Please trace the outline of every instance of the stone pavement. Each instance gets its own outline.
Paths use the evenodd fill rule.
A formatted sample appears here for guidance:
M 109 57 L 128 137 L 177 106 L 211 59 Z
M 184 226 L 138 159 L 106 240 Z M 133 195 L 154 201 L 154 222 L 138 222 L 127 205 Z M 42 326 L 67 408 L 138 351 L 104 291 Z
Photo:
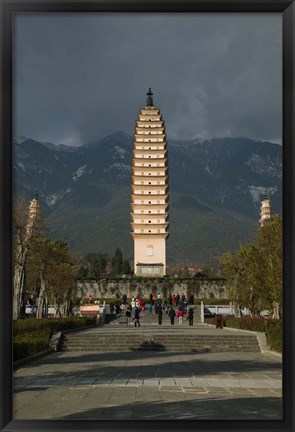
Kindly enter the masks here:
M 99 420 L 122 419 L 126 420 L 147 419 L 201 419 L 205 420 L 222 419 L 254 419 L 265 420 L 282 419 L 282 396 L 281 385 L 282 381 L 281 358 L 269 353 L 208 353 L 185 352 L 180 353 L 162 352 L 58 352 L 34 361 L 14 371 L 14 396 L 13 401 L 14 419 L 95 419 Z

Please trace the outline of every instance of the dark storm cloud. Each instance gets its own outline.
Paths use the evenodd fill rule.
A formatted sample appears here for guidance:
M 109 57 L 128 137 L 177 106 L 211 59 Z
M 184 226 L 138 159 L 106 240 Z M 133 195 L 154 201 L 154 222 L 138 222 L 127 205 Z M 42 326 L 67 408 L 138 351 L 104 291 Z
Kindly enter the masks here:
M 165 120 L 168 136 L 182 139 L 241 136 L 265 140 L 281 140 L 282 81 L 281 62 L 281 16 L 277 14 L 250 14 L 243 14 L 89 14 L 30 14 L 18 15 L 15 20 L 14 81 L 14 121 L 15 135 L 23 135 L 58 143 L 75 144 L 97 139 L 119 130 L 132 133 L 138 110 L 145 105 L 147 88 L 151 86 L 154 93 L 155 105 L 160 108 Z

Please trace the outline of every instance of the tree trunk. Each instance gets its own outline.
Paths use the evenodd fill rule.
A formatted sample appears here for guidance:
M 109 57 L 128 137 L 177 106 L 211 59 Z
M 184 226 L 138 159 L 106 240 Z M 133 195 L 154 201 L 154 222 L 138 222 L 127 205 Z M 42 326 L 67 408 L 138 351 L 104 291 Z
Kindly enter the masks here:
M 16 320 L 20 318 L 21 309 L 24 295 L 25 279 L 25 268 L 27 249 L 26 245 L 23 244 L 20 239 L 18 239 L 17 250 L 15 260 L 14 270 L 13 285 L 13 320 Z
M 63 303 L 64 308 L 64 312 L 63 316 L 65 317 L 69 317 L 70 315 L 71 304 L 71 300 L 67 298 L 67 299 L 64 300 L 64 305 Z
M 61 308 L 60 304 L 56 301 L 55 300 L 54 309 L 54 317 L 57 318 L 57 317 L 61 318 Z
M 44 272 L 44 266 L 42 266 L 42 268 L 40 272 L 40 289 L 38 301 L 37 307 L 38 305 L 37 311 L 36 318 L 40 319 L 43 318 L 43 313 L 45 298 L 47 283 Z
M 237 301 L 233 301 L 234 313 L 235 318 L 240 318 L 241 316 L 241 309 L 240 305 Z
M 280 305 L 279 303 L 274 301 L 273 304 L 273 313 L 272 318 L 277 319 L 281 318 L 280 317 Z
M 14 287 L 13 308 L 13 320 L 16 320 L 20 318 L 21 306 L 22 306 L 24 289 L 25 271 L 25 269 L 23 265 L 21 265 L 17 264 L 14 269 Z

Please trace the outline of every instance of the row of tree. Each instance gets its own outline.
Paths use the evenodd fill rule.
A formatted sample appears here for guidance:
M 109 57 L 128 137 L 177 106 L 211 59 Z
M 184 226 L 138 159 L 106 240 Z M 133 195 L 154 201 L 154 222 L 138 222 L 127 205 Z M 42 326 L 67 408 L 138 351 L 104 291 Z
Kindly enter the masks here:
M 13 319 L 18 319 L 24 315 L 26 302 L 29 292 L 37 301 L 37 318 L 47 317 L 48 303 L 55 305 L 56 315 L 68 316 L 71 308 L 71 303 L 74 297 L 77 278 L 84 277 L 95 279 L 105 276 L 108 262 L 107 256 L 101 253 L 97 254 L 88 254 L 83 264 L 78 265 L 77 260 L 70 252 L 68 245 L 62 241 L 51 240 L 46 237 L 41 211 L 36 212 L 33 216 L 29 215 L 28 206 L 23 196 L 16 201 L 13 211 Z M 131 273 L 130 263 L 124 259 L 121 251 L 118 246 L 111 261 L 111 273 L 115 274 L 124 273 Z
M 81 264 L 75 263 L 75 259 L 71 254 L 67 244 L 61 241 L 53 241 L 45 237 L 42 221 L 41 212 L 37 213 L 35 219 L 28 224 L 29 217 L 27 202 L 21 197 L 13 208 L 13 288 L 13 320 L 21 317 L 25 303 L 27 292 L 34 293 L 38 301 L 37 317 L 41 318 L 46 314 L 48 303 L 55 304 L 56 314 L 68 316 L 71 301 L 74 297 L 75 279 L 82 278 L 98 279 L 110 273 L 114 275 L 131 273 L 130 263 L 123 258 L 122 251 L 117 247 L 114 255 L 110 263 L 106 254 L 88 254 Z M 273 317 L 277 318 L 281 317 L 282 297 L 282 221 L 280 215 L 275 215 L 272 220 L 264 226 L 259 228 L 254 239 L 246 244 L 241 244 L 239 248 L 234 254 L 226 253 L 220 259 L 221 276 L 226 279 L 230 299 L 234 303 L 237 317 L 242 307 L 247 307 L 253 316 L 258 315 L 261 310 L 267 309 L 272 311 Z M 111 268 L 106 270 L 109 263 Z
M 27 297 L 29 292 L 37 298 L 37 318 L 41 318 L 47 314 L 47 308 L 49 300 L 55 305 L 57 314 L 61 315 L 61 309 L 63 306 L 63 314 L 68 315 L 72 293 L 75 283 L 75 271 L 73 263 L 73 258 L 66 243 L 61 241 L 52 241 L 45 237 L 44 232 L 44 227 L 42 221 L 41 211 L 37 211 L 34 215 L 29 215 L 28 206 L 25 199 L 22 197 L 17 200 L 14 206 L 13 213 L 13 319 L 17 319 L 23 316 Z
M 234 302 L 235 308 L 236 316 L 240 316 L 241 307 L 247 307 L 252 316 L 257 316 L 261 311 L 266 309 L 271 311 L 273 318 L 280 318 L 282 311 L 282 220 L 279 215 L 275 215 L 271 221 L 259 228 L 253 240 L 246 244 L 241 244 L 239 248 L 234 254 L 226 253 L 221 257 L 220 262 L 222 276 L 226 278 L 230 299 Z
M 115 251 L 114 256 L 110 259 L 107 254 L 101 253 L 89 253 L 84 257 L 80 258 L 80 261 L 77 265 L 77 279 L 98 279 L 110 275 L 127 274 L 131 274 L 131 268 L 130 264 L 123 256 L 121 249 L 118 246 Z

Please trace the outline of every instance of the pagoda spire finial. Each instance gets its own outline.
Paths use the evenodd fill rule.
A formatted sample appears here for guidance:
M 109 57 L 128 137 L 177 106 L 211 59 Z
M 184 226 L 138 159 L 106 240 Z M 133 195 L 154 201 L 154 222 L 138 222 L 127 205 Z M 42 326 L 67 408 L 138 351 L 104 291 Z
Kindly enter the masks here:
M 152 99 L 153 94 L 151 90 L 151 89 L 150 87 L 148 93 L 145 94 L 149 97 L 147 97 L 147 101 L 146 106 L 148 107 L 152 107 L 154 106 L 153 101 L 153 97 Z
M 35 192 L 34 197 L 37 201 L 38 199 L 38 190 L 36 189 Z
M 268 193 L 267 189 L 265 189 L 264 196 L 264 200 L 269 199 Z

